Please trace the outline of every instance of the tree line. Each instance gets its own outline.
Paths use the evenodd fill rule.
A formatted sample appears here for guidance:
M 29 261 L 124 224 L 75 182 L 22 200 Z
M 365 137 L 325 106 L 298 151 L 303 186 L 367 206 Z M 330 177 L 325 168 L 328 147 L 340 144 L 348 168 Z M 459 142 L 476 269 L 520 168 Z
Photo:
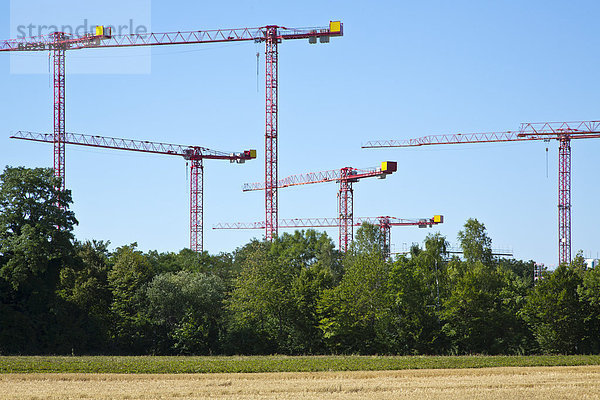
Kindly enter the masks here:
M 70 209 L 71 191 L 61 191 L 51 169 L 6 168 L 0 178 L 0 354 L 106 354 L 123 355 L 296 354 L 474 354 L 598 353 L 600 349 L 600 268 L 587 268 L 581 255 L 552 271 L 544 271 L 543 278 L 535 284 L 533 278 L 534 261 L 494 258 L 484 224 L 470 218 L 457 236 L 463 251 L 463 258 L 447 254 L 447 239 L 438 233 L 429 235 L 422 245 L 413 245 L 409 253 L 387 260 L 382 254 L 383 238 L 377 226 L 361 225 L 349 252 L 341 254 L 327 234 L 309 230 L 280 235 L 272 242 L 253 240 L 231 253 L 212 255 L 184 249 L 177 253 L 141 252 L 135 243 L 109 250 L 109 241 L 77 241 L 72 232 L 77 220 Z

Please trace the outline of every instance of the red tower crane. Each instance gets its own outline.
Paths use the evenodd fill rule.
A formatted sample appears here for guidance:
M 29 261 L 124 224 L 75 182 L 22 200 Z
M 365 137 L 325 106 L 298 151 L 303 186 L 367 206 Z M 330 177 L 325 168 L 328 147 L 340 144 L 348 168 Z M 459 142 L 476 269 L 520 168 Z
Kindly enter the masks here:
M 546 141 L 553 140 L 559 140 L 558 197 L 558 212 L 559 264 L 571 262 L 571 153 L 570 140 L 575 139 L 581 139 L 600 138 L 600 121 L 580 121 L 573 122 L 522 123 L 518 131 L 514 131 L 483 133 L 437 135 L 405 140 L 380 140 L 370 141 L 361 147 L 366 148 L 407 147 L 443 144 L 485 143 L 498 142 L 542 140 Z
M 367 223 L 380 227 L 384 241 L 382 251 L 386 259 L 390 256 L 391 240 L 391 227 L 398 226 L 417 226 L 421 228 L 431 227 L 444 222 L 443 215 L 436 215 L 432 218 L 410 219 L 405 219 L 387 216 L 377 217 L 361 217 L 354 219 L 351 226 L 360 226 L 365 223 Z M 341 226 L 341 218 L 304 218 L 302 219 L 283 219 L 279 221 L 279 227 L 295 229 L 300 228 L 328 228 Z M 227 230 L 236 229 L 264 229 L 264 222 L 254 222 L 252 223 L 220 223 L 213 226 L 213 229 L 223 229 Z
M 97 26 L 95 32 L 81 36 L 67 34 L 59 32 L 43 36 L 0 41 L 0 52 L 13 51 L 48 51 L 53 55 L 54 75 L 54 165 L 55 175 L 61 178 L 61 186 L 64 190 L 65 180 L 65 55 L 67 50 L 99 48 L 154 46 L 246 41 L 265 42 L 266 68 L 266 90 L 265 159 L 265 226 L 267 239 L 272 239 L 277 233 L 278 205 L 276 184 L 278 177 L 277 173 L 278 157 L 277 153 L 278 125 L 278 44 L 284 40 L 301 39 L 308 39 L 310 44 L 329 42 L 330 37 L 343 36 L 343 24 L 339 21 L 331 21 L 328 27 L 302 28 L 298 29 L 272 25 L 255 28 L 246 28 L 143 34 L 113 35 L 110 28 Z
M 389 175 L 397 171 L 397 162 L 386 161 L 388 162 L 382 162 L 381 167 L 366 169 L 358 169 L 350 167 L 342 168 L 338 170 L 333 170 L 310 173 L 291 176 L 277 181 L 277 187 L 282 188 L 301 185 L 337 181 L 340 185 L 338 194 L 339 232 L 339 247 L 341 251 L 347 251 L 349 245 L 352 240 L 353 234 L 353 191 L 352 184 L 364 178 L 375 177 L 384 179 Z M 248 183 L 243 185 L 243 191 L 247 191 L 266 190 L 265 184 L 261 183 Z
M 203 252 L 203 204 L 204 174 L 203 159 L 228 160 L 233 163 L 241 163 L 256 158 L 256 150 L 249 150 L 237 153 L 228 153 L 197 146 L 190 146 L 108 137 L 69 133 L 65 133 L 60 140 L 62 144 L 69 144 L 109 149 L 123 150 L 164 155 L 179 156 L 191 162 L 190 197 L 190 248 L 194 251 Z M 10 138 L 49 143 L 54 143 L 55 136 L 51 134 L 37 133 L 20 131 Z

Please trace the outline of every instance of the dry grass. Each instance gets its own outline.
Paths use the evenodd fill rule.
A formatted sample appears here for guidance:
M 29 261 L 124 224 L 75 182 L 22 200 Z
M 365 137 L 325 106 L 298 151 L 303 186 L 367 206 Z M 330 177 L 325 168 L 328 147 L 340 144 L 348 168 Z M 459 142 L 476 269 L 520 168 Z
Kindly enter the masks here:
M 255 399 L 487 399 L 600 399 L 600 366 L 582 366 L 578 367 L 520 367 L 449 370 L 417 370 L 366 372 L 267 373 L 251 374 L 129 375 L 101 374 L 12 374 L 0 375 L 0 400 L 13 399 Z

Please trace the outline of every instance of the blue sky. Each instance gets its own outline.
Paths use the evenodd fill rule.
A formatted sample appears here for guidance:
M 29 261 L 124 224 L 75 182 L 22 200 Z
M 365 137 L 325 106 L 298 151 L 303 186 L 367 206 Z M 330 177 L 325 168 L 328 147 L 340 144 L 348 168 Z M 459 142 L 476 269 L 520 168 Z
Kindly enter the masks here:
M 269 24 L 297 27 L 328 25 L 329 20 L 343 20 L 345 36 L 314 47 L 303 40 L 284 42 L 280 47 L 279 176 L 344 167 L 372 167 L 385 160 L 398 160 L 399 172 L 384 181 L 373 179 L 355 183 L 355 216 L 429 217 L 442 213 L 447 221 L 438 230 L 452 242 L 468 217 L 476 217 L 486 225 L 495 247 L 512 248 L 517 258 L 555 264 L 557 257 L 557 143 L 480 144 L 409 149 L 364 150 L 359 147 L 370 138 L 410 138 L 431 134 L 515 130 L 521 122 L 589 120 L 599 119 L 600 82 L 597 71 L 600 36 L 596 29 L 600 6 L 596 1 L 396 1 L 212 2 L 139 0 L 121 8 L 67 1 L 48 10 L 42 1 L 16 2 L 1 0 L 0 5 L 0 38 L 8 39 L 14 27 L 10 16 L 30 11 L 32 22 L 42 24 L 47 19 L 61 19 L 57 23 L 75 24 L 81 21 L 148 19 L 153 32 L 261 26 Z M 256 236 L 261 238 L 263 231 L 213 231 L 215 222 L 258 221 L 264 218 L 263 193 L 241 193 L 242 183 L 264 180 L 264 47 L 251 43 L 156 48 L 146 52 L 129 49 L 72 51 L 67 56 L 67 131 L 202 146 L 233 152 L 256 147 L 260 158 L 241 166 L 217 161 L 205 163 L 205 248 L 210 252 L 231 251 Z M 184 161 L 180 158 L 67 147 L 67 186 L 73 190 L 74 208 L 80 223 L 76 230 L 77 238 L 110 240 L 116 246 L 136 241 L 143 250 L 177 251 L 189 244 L 188 180 Z M 0 53 L 0 122 L 0 165 L 52 166 L 51 146 L 7 139 L 16 130 L 52 131 L 52 92 L 48 74 L 11 74 L 11 56 Z M 598 236 L 598 159 L 600 140 L 573 140 L 573 248 L 594 256 L 600 251 Z M 280 190 L 280 218 L 335 217 L 337 186 L 332 183 Z M 422 240 L 431 230 L 396 228 L 391 232 L 395 250 Z M 26 58 L 47 68 L 47 55 Z M 257 92 L 256 51 L 261 52 Z M 337 230 L 328 230 L 337 244 Z M 546 178 L 546 145 L 549 174 Z

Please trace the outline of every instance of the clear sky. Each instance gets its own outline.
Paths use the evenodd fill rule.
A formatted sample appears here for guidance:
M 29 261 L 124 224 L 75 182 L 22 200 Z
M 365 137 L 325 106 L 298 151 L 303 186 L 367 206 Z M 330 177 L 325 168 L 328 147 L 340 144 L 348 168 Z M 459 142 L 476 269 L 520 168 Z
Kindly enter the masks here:
M 557 258 L 557 142 L 480 144 L 409 149 L 362 150 L 359 146 L 368 140 L 382 138 L 412 138 L 430 134 L 516 130 L 521 122 L 591 120 L 600 119 L 600 80 L 598 75 L 600 35 L 597 30 L 600 5 L 597 1 L 302 1 L 238 1 L 218 2 L 141 0 L 120 4 L 114 0 L 93 5 L 75 0 L 46 5 L 47 1 L 0 1 L 0 38 L 9 39 L 24 20 L 40 25 L 89 23 L 120 24 L 135 19 L 155 32 L 278 25 L 293 27 L 324 26 L 331 20 L 343 20 L 345 35 L 326 44 L 310 45 L 305 40 L 287 41 L 280 46 L 279 176 L 344 167 L 373 167 L 385 160 L 398 160 L 399 172 L 385 180 L 365 180 L 355 184 L 355 216 L 429 217 L 443 213 L 447 222 L 435 229 L 393 228 L 392 241 L 396 250 L 423 240 L 428 232 L 440 231 L 453 243 L 466 218 L 475 217 L 485 224 L 495 247 L 512 248 L 517 258 L 555 265 Z M 144 51 L 129 49 L 71 51 L 67 56 L 67 131 L 202 146 L 231 152 L 256 147 L 260 158 L 242 165 L 216 161 L 205 162 L 205 248 L 210 252 L 231 251 L 254 237 L 262 237 L 263 231 L 213 231 L 214 223 L 261 221 L 264 217 L 264 194 L 241 192 L 242 183 L 264 180 L 264 46 L 250 43 L 165 47 Z M 189 244 L 189 182 L 182 158 L 72 147 L 67 147 L 67 185 L 73 191 L 77 238 L 111 240 L 114 247 L 136 241 L 143 250 L 177 251 Z M 0 165 L 52 166 L 51 145 L 8 140 L 9 133 L 20 130 L 52 132 L 52 101 L 47 54 L 13 56 L 0 53 L 0 126 Z M 600 140 L 573 140 L 572 192 L 573 255 L 579 249 L 595 257 L 600 250 L 598 231 L 600 225 L 598 168 Z M 335 217 L 337 185 L 330 183 L 280 190 L 280 218 Z M 22 74 L 29 62 L 41 73 Z M 257 51 L 260 55 L 257 91 Z M 337 229 L 329 232 L 337 244 Z M 546 146 L 548 150 L 548 178 L 546 174 Z

